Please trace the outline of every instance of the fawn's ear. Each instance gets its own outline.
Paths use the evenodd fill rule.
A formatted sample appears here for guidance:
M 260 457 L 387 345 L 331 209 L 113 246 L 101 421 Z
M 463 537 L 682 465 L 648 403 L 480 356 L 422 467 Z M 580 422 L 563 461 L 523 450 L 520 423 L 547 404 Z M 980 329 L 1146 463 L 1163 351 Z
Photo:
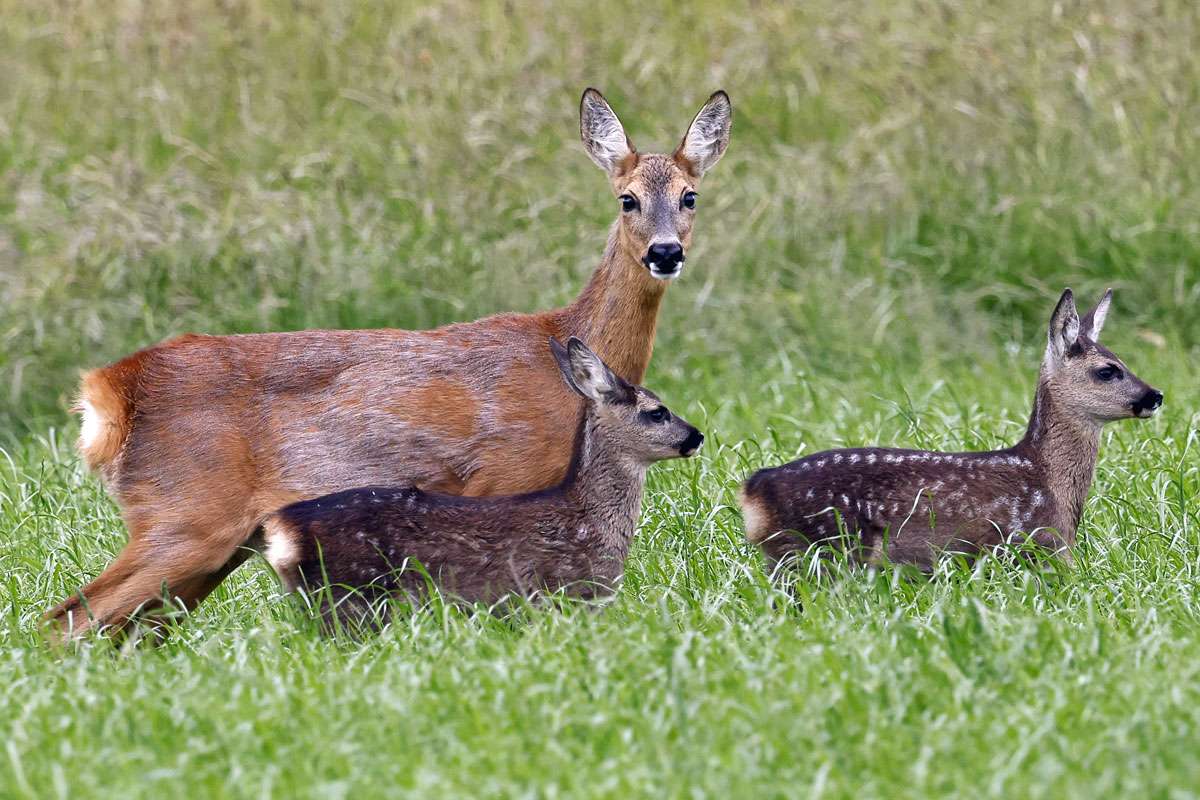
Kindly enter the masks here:
M 582 95 L 580 107 L 580 127 L 581 139 L 590 158 L 612 178 L 626 172 L 637 151 L 629 140 L 619 119 L 600 92 L 589 87 Z
M 632 397 L 631 387 L 624 380 L 617 376 L 579 338 L 571 337 L 565 349 L 555 340 L 551 339 L 551 347 L 560 369 L 568 385 L 583 397 L 592 401 L 608 403 L 621 402 Z
M 550 337 L 549 342 L 550 350 L 563 377 L 568 386 L 577 393 L 583 395 L 574 382 L 568 349 L 564 346 L 554 337 Z
M 1047 355 L 1060 362 L 1069 350 L 1077 341 L 1080 331 L 1080 321 L 1074 301 L 1072 292 L 1068 287 L 1063 293 L 1051 317 L 1048 332 L 1048 346 Z
M 732 108 L 728 95 L 720 90 L 712 95 L 694 118 L 674 155 L 675 160 L 688 172 L 698 178 L 718 162 L 727 148 L 730 136 Z
M 1083 335 L 1094 342 L 1098 342 L 1112 301 L 1113 291 L 1109 288 L 1098 303 L 1082 320 L 1080 326 Z

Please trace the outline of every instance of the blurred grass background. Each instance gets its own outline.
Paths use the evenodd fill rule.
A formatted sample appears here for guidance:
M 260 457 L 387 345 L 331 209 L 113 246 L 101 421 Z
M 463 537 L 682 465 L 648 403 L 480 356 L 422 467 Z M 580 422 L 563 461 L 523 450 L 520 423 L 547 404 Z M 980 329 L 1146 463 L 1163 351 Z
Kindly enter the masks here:
M 578 94 L 591 83 L 606 91 L 636 144 L 646 150 L 672 147 L 709 91 L 724 86 L 736 104 L 733 145 L 704 187 L 692 267 L 665 304 L 661 341 L 667 368 L 694 361 L 728 365 L 746 352 L 785 348 L 825 371 L 856 370 L 876 352 L 926 365 L 986 353 L 998 340 L 1026 342 L 1038 335 L 1048 304 L 1067 283 L 1088 295 L 1114 284 L 1122 320 L 1193 354 L 1200 335 L 1197 242 L 1200 120 L 1197 9 L 1188 2 L 1034 3 L 950 2 L 761 4 L 491 4 L 15 2 L 4 0 L 0 50 L 0 420 L 16 432 L 60 424 L 78 372 L 180 331 L 229 332 L 318 327 L 426 327 L 506 309 L 536 309 L 569 301 L 597 261 L 616 204 L 576 140 Z
M 1192 2 L 1002 2 L 617 3 L 23 2 L 0 0 L 0 598 L 0 796 L 315 796 L 790 796 L 1195 797 L 1200 778 L 1200 537 L 1197 533 L 1200 165 L 1200 11 Z M 323 641 L 260 565 L 243 568 L 160 649 L 124 653 L 93 643 L 65 655 L 48 650 L 35 632 L 39 614 L 100 570 L 125 539 L 117 510 L 69 448 L 77 426 L 67 413 L 78 372 L 182 331 L 218 333 L 319 327 L 423 326 L 569 302 L 597 262 L 618 205 L 577 141 L 577 101 L 587 84 L 603 89 L 640 149 L 670 149 L 710 91 L 726 88 L 736 109 L 730 150 L 702 185 L 694 249 L 666 299 L 647 383 L 711 436 L 701 459 L 655 468 L 624 589 L 605 611 L 532 612 L 519 625 L 428 610 L 366 644 Z M 1104 340 L 1168 398 L 1159 418 L 1108 427 L 1075 567 L 1049 576 L 989 560 L 918 582 L 868 570 L 798 581 L 802 615 L 765 578 L 731 505 L 736 484 L 752 468 L 831 446 L 875 443 L 954 449 L 993 447 L 1016 439 L 1025 425 L 1049 310 L 1066 284 L 1086 303 L 1117 288 Z

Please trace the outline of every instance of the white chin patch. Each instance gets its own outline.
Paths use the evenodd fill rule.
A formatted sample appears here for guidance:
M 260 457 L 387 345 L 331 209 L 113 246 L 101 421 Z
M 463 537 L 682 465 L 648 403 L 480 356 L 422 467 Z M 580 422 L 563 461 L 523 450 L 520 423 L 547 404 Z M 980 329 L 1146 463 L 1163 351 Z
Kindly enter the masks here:
M 1137 416 L 1142 419 L 1153 417 L 1157 411 L 1157 409 L 1142 409 L 1137 412 Z
M 655 266 L 649 266 L 649 273 L 656 279 L 670 282 L 679 277 L 683 270 L 682 264 L 670 271 L 664 271 Z

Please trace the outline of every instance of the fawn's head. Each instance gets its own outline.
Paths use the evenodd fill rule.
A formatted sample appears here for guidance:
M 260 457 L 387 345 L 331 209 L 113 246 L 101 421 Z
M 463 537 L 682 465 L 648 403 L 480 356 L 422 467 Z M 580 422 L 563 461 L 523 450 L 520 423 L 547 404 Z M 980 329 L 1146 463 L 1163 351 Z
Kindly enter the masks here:
M 646 464 L 665 459 L 691 456 L 699 450 L 704 437 L 694 426 L 670 412 L 656 395 L 643 387 L 630 384 L 615 374 L 579 338 L 571 337 L 565 347 L 555 339 L 550 338 L 550 347 L 567 384 L 584 398 L 597 415 L 607 441 L 638 463 Z
M 680 274 L 690 242 L 697 199 L 696 189 L 703 174 L 720 160 L 728 144 L 732 110 L 728 96 L 722 91 L 715 92 L 696 115 L 679 145 L 671 155 L 639 153 L 628 138 L 619 119 L 599 92 L 590 88 L 582 95 L 580 111 L 581 137 L 590 158 L 608 174 L 612 187 L 621 204 L 620 245 L 634 261 L 640 261 L 654 278 L 669 281 Z
M 1080 320 L 1071 290 L 1066 289 L 1060 299 L 1051 318 L 1048 334 L 1048 344 L 1043 369 L 1048 388 L 1061 402 L 1061 406 L 1099 423 L 1130 417 L 1151 417 L 1162 403 L 1163 395 L 1132 373 L 1119 357 L 1098 342 L 1112 299 L 1112 289 L 1108 290 L 1094 309 Z

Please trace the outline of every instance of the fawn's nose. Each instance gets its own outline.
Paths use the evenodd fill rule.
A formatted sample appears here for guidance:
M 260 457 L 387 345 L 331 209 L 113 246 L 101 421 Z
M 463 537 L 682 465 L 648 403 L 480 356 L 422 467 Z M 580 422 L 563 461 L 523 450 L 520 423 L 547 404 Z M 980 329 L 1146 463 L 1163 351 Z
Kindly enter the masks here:
M 703 444 L 704 438 L 703 434 L 694 428 L 680 446 L 679 451 L 681 456 L 685 457 L 689 457 L 697 452 Z
M 1133 409 L 1135 414 L 1140 417 L 1149 417 L 1162 405 L 1164 397 L 1162 392 L 1154 389 L 1148 389 L 1143 396 L 1133 403 Z
M 685 259 L 683 248 L 679 242 L 661 242 L 650 245 L 643 259 L 643 263 L 648 267 L 655 276 L 670 276 L 675 274 Z

